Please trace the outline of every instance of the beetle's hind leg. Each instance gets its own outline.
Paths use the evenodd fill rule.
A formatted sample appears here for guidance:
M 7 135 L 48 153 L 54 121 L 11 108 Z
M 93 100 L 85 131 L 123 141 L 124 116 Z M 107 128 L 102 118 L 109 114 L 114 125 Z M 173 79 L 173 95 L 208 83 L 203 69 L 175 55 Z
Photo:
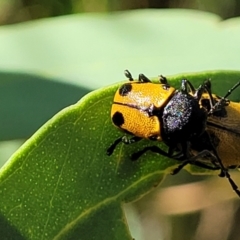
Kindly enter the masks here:
M 186 165 L 190 164 L 203 168 L 211 170 L 217 170 L 221 169 L 220 167 L 215 164 L 215 162 L 218 162 L 217 157 L 212 153 L 208 150 L 203 150 L 195 156 L 189 158 L 184 160 L 173 170 L 171 174 L 174 175 L 180 172 Z M 200 159 L 205 156 L 208 155 L 212 158 L 212 159 L 211 163 L 213 164 L 212 166 L 204 163 L 200 160 L 197 159 Z M 182 161 L 181 160 L 183 159 L 174 157 L 173 157 L 174 159 Z M 185 156 L 181 157 L 183 158 Z
M 206 169 L 213 170 L 220 170 L 221 172 L 220 171 L 219 177 L 226 177 L 228 180 L 232 188 L 239 197 L 240 197 L 240 191 L 237 185 L 231 177 L 228 170 L 223 165 L 221 160 L 218 155 L 216 151 L 215 152 L 214 150 L 215 154 L 208 150 L 203 150 L 195 156 L 191 157 L 190 158 L 185 160 L 181 163 L 174 169 L 172 173 L 173 175 L 176 174 L 188 164 L 190 164 L 198 166 Z M 206 155 L 210 156 L 212 159 L 211 161 L 212 165 L 205 164 L 205 163 L 201 161 L 201 158 L 206 156 Z M 176 159 L 179 160 L 181 159 Z
M 239 197 L 240 197 L 240 191 L 238 187 L 234 181 L 232 179 L 227 169 L 224 174 L 225 174 L 225 176 L 228 180 L 232 188 Z
M 240 197 L 240 191 L 237 185 L 231 177 L 227 168 L 225 168 L 222 162 L 222 161 L 218 155 L 218 154 L 215 148 L 213 148 L 214 154 L 215 155 L 217 159 L 216 163 L 220 164 L 219 165 L 219 169 L 220 167 L 221 171 L 219 175 L 221 177 L 226 177 L 228 180 L 232 188 L 239 197 Z M 236 83 L 235 88 L 239 86 L 239 84 L 237 85 Z M 235 89 L 233 88 L 232 88 L 233 90 L 232 91 Z
M 160 148 L 154 145 L 152 146 L 148 146 L 139 151 L 132 154 L 131 159 L 133 161 L 135 161 L 139 159 L 144 153 L 148 151 L 152 151 L 152 152 L 160 154 L 166 157 L 170 157 L 169 154 Z

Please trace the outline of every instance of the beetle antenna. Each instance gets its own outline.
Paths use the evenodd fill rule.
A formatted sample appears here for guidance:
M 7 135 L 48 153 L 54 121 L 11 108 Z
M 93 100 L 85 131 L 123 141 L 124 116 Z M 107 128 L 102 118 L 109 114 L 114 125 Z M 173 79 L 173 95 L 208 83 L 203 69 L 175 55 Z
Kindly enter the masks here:
M 232 88 L 228 90 L 227 94 L 223 97 L 225 99 L 238 87 L 240 86 L 240 81 L 236 83 Z

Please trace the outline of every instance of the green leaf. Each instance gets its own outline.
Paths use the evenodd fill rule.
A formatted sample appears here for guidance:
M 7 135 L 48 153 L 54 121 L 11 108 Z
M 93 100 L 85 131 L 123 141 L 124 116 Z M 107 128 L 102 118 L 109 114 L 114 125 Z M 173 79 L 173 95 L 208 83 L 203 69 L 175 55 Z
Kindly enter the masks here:
M 120 202 L 134 199 L 146 192 L 152 185 L 158 183 L 161 179 L 162 172 L 151 173 L 154 168 L 154 164 L 149 167 L 142 164 L 123 160 L 128 158 L 128 154 L 119 151 L 117 159 L 106 156 L 106 149 L 111 142 L 118 134 L 111 125 L 109 115 L 113 92 L 115 91 L 116 86 L 90 94 L 77 104 L 69 107 L 62 111 L 47 123 L 30 139 L 25 143 L 2 170 L 1 175 L 0 193 L 2 214 L 10 224 L 14 226 L 22 236 L 31 239 L 51 239 L 60 237 L 65 234 L 73 239 L 79 228 L 86 224 L 100 214 L 101 218 L 122 222 L 124 218 L 120 212 Z M 106 232 L 111 240 L 116 228 L 120 232 L 120 236 L 129 236 L 125 227 L 113 222 L 112 229 L 104 231 L 102 226 L 96 227 L 95 231 L 90 231 L 87 227 L 82 228 L 82 239 L 97 239 L 101 231 Z M 116 213 L 106 207 L 117 206 Z
M 57 81 L 54 79 L 49 79 L 45 77 L 38 76 L 27 74 L 14 73 L 0 72 L 0 116 L 1 114 L 0 123 L 0 141 L 3 141 L 22 138 L 26 139 L 32 135 L 36 130 L 55 114 L 63 108 L 75 102 L 89 91 L 85 87 Z
M 136 200 L 158 185 L 166 174 L 179 163 L 150 152 L 141 157 L 138 161 L 132 162 L 130 158 L 131 153 L 147 145 L 152 145 L 151 141 L 146 140 L 132 145 L 119 145 L 111 157 L 106 155 L 106 150 L 116 138 L 123 134 L 111 124 L 110 112 L 113 96 L 119 84 L 111 86 L 92 92 L 80 100 L 77 104 L 67 107 L 51 119 L 28 140 L 21 147 L 11 158 L 1 170 L 0 175 L 1 216 L 0 226 L 2 239 L 106 239 L 132 239 L 128 228 L 122 208 L 123 203 Z M 181 79 L 187 77 L 197 87 L 205 78 L 211 78 L 214 91 L 222 96 L 238 79 L 240 72 L 223 71 L 221 72 L 204 72 L 196 74 L 181 75 L 169 77 L 169 81 L 175 86 L 179 87 Z M 232 96 L 235 101 L 239 93 L 239 89 Z M 160 147 L 164 147 L 163 143 L 159 143 Z

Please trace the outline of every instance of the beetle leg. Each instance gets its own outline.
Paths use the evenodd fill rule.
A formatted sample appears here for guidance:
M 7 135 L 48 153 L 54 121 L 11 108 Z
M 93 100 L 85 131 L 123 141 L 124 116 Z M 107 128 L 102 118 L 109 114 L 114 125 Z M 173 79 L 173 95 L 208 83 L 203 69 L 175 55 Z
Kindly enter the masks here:
M 139 141 L 143 138 L 140 138 L 135 136 L 131 138 L 127 138 L 126 136 L 123 136 L 115 140 L 111 146 L 107 149 L 107 155 L 110 155 L 108 156 L 112 155 L 113 152 L 118 144 L 122 142 L 122 143 L 127 144 L 131 144 Z
M 185 79 L 183 81 L 182 79 L 182 84 L 184 84 L 184 88 L 187 89 L 187 85 L 190 89 L 190 92 L 194 95 L 196 92 L 197 91 L 189 80 Z
M 134 80 L 131 74 L 127 69 L 126 71 L 125 69 L 124 74 L 129 80 L 129 81 L 133 81 Z
M 225 99 L 238 87 L 240 86 L 240 81 L 236 83 L 232 88 L 228 90 L 227 94 L 223 97 Z
M 152 151 L 152 152 L 160 154 L 166 157 L 170 157 L 169 154 L 157 146 L 153 145 L 154 146 L 148 146 L 139 151 L 132 154 L 131 159 L 133 161 L 135 161 L 139 159 L 144 153 L 148 151 Z
M 217 160 L 217 157 L 212 153 L 208 150 L 204 150 L 197 154 L 197 155 L 185 160 L 181 163 L 173 170 L 171 174 L 174 175 L 176 174 L 188 164 L 195 165 L 199 167 L 200 167 L 211 170 L 217 170 L 221 169 L 220 167 L 213 163 Z M 213 161 L 211 161 L 213 164 L 213 166 L 211 166 L 202 162 L 201 160 L 198 160 L 198 158 L 201 159 L 203 159 L 201 158 L 207 155 L 210 155 L 213 159 Z M 181 159 L 178 159 L 174 157 L 174 159 L 179 160 Z
M 168 81 L 166 77 L 162 75 L 159 75 L 159 82 L 162 84 L 169 85 Z
M 147 83 L 145 82 L 150 82 L 152 81 L 143 74 L 139 74 L 139 76 L 138 81 L 141 82 Z M 125 69 L 124 74 L 128 79 L 130 81 L 134 81 L 134 80 L 131 74 L 127 69 L 126 71 Z
M 186 165 L 190 163 L 188 160 L 186 160 L 184 161 L 175 168 L 172 170 L 171 175 L 175 175 L 181 171 Z
M 130 144 L 140 141 L 142 138 L 135 136 L 131 138 L 128 138 L 125 136 L 122 137 L 122 142 L 125 144 Z
M 207 81 L 206 79 L 202 85 L 200 85 L 200 86 L 197 90 L 196 95 L 195 95 L 198 100 L 200 100 L 204 91 L 208 93 L 209 99 L 210 108 L 212 109 L 216 102 L 213 98 L 211 88 L 211 83 L 209 79 Z M 200 90 L 202 89 L 205 91 Z
M 183 79 L 181 88 L 183 92 L 187 92 L 187 87 L 189 87 L 192 94 L 198 101 L 200 100 L 204 92 L 206 92 L 209 96 L 209 100 L 211 110 L 215 104 L 215 102 L 212 95 L 211 88 L 211 83 L 209 79 L 205 80 L 197 89 L 195 89 L 191 82 L 186 79 Z
M 227 105 L 228 105 L 229 100 L 227 98 L 234 90 L 240 86 L 240 81 L 238 82 L 230 89 L 228 91 L 225 95 L 225 96 L 220 99 L 215 105 L 213 105 L 208 114 L 210 115 L 217 111 L 223 107 Z
M 147 82 L 151 82 L 151 80 L 147 78 L 144 74 L 139 74 L 139 79 L 138 77 L 139 82 L 142 82 L 146 83 Z
M 190 151 L 190 144 L 187 142 L 182 142 L 179 147 L 180 153 L 183 155 L 178 154 L 174 156 L 171 157 L 174 158 L 174 159 L 182 161 L 172 172 L 172 176 L 176 174 L 188 164 L 196 165 L 197 166 L 207 169 L 214 170 L 218 170 L 222 168 L 220 166 L 215 163 L 219 161 L 216 155 L 215 155 L 210 151 L 206 149 L 203 150 L 196 155 L 191 155 L 189 149 Z M 202 160 L 207 155 L 211 157 L 211 163 L 214 165 L 212 166 L 203 162 L 202 161 Z M 212 148 L 214 148 L 213 146 L 212 144 Z
M 238 187 L 234 181 L 231 177 L 228 171 L 228 169 L 227 169 L 223 166 L 222 162 L 217 153 L 216 149 L 215 148 L 213 149 L 218 160 L 219 166 L 220 164 L 221 171 L 219 175 L 221 177 L 226 177 L 228 180 L 232 188 L 239 197 L 240 197 L 240 191 Z
M 240 191 L 238 187 L 234 181 L 232 179 L 228 171 L 227 172 L 226 170 L 225 175 L 229 182 L 232 188 L 239 197 L 240 197 Z
M 121 137 L 117 139 L 113 142 L 113 143 L 107 150 L 107 154 L 108 156 L 112 155 L 113 152 L 117 145 L 122 141 L 122 137 Z
M 219 177 L 226 177 L 228 180 L 232 188 L 239 197 L 240 197 L 240 189 L 239 191 L 238 187 L 231 177 L 228 171 L 229 170 L 225 168 L 219 156 L 218 155 L 217 151 L 211 141 L 212 147 L 212 149 L 213 153 L 210 152 L 211 151 L 205 150 L 206 151 L 209 151 L 204 153 L 206 153 L 210 154 L 213 157 L 214 161 L 210 161 L 217 167 L 219 164 L 219 168 L 221 171 L 219 175 Z M 196 157 L 198 157 L 201 152 L 198 155 L 194 156 L 195 160 L 196 161 Z M 191 162 L 191 164 L 195 164 L 196 166 L 196 162 L 194 163 L 195 162 Z M 202 153 L 203 152 L 205 151 L 203 149 Z M 191 161 L 194 159 L 190 159 Z

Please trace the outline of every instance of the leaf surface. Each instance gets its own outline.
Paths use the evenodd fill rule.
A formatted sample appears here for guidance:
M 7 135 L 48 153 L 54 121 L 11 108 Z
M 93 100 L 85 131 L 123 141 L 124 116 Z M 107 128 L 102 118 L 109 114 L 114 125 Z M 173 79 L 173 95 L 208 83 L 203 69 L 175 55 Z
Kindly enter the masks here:
M 1 170 L 0 178 L 1 215 L 0 228 L 6 240 L 10 233 L 11 239 L 121 239 L 132 239 L 128 229 L 122 207 L 123 203 L 138 199 L 160 183 L 164 175 L 177 165 L 177 162 L 154 153 L 147 153 L 134 163 L 130 159 L 131 154 L 145 146 L 154 144 L 153 142 L 145 140 L 135 144 L 129 145 L 120 144 L 111 157 L 106 155 L 106 150 L 116 138 L 123 134 L 111 124 L 110 113 L 113 96 L 117 88 L 121 83 L 107 87 L 97 90 L 87 95 L 77 103 L 66 108 L 53 117 L 28 140 L 22 146 L 11 158 Z M 196 74 L 180 75 L 169 77 L 169 82 L 178 89 L 180 85 L 180 80 L 187 77 L 197 87 L 204 79 L 211 78 L 214 91 L 222 96 L 237 80 L 240 72 L 203 72 Z M 236 90 L 232 96 L 234 100 L 238 99 L 240 90 Z M 164 148 L 163 143 L 155 143 L 160 146 Z M 205 172 L 199 169 L 194 172 Z

